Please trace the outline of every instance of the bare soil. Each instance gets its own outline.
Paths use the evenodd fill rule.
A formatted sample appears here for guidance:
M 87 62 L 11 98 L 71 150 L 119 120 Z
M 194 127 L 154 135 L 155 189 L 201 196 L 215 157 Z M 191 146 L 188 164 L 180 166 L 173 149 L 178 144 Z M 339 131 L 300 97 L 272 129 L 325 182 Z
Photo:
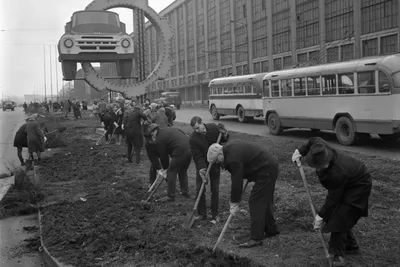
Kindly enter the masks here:
M 195 169 L 193 163 L 188 170 L 191 200 L 178 196 L 174 203 L 156 203 L 153 211 L 145 210 L 139 201 L 147 197 L 149 164 L 144 147 L 142 151 L 142 167 L 126 162 L 124 145 L 94 145 L 100 136 L 94 129 L 99 121 L 89 120 L 67 121 L 59 122 L 69 128 L 60 135 L 61 142 L 67 146 L 42 161 L 43 168 L 39 172 L 46 197 L 42 205 L 42 222 L 44 242 L 51 253 L 61 261 L 78 266 L 326 266 L 322 245 L 312 227 L 313 220 L 300 175 L 297 168 L 291 163 L 291 154 L 301 144 L 294 142 L 271 142 L 268 138 L 232 132 L 231 138 L 249 140 L 267 148 L 279 159 L 281 172 L 278 179 L 275 198 L 277 223 L 281 231 L 279 236 L 266 239 L 263 246 L 251 249 L 239 249 L 232 238 L 233 234 L 247 232 L 249 227 L 248 200 L 250 188 L 246 191 L 241 205 L 242 211 L 232 221 L 232 229 L 228 230 L 221 244 L 224 253 L 211 254 L 211 250 L 229 214 L 230 175 L 222 171 L 220 191 L 220 213 L 222 221 L 215 225 L 207 221 L 196 222 L 191 230 L 181 227 L 187 215 L 193 209 L 195 192 Z M 360 220 L 355 229 L 361 248 L 361 254 L 345 257 L 351 266 L 396 266 L 400 261 L 399 235 L 400 203 L 399 177 L 400 173 L 398 162 L 376 156 L 368 156 L 352 153 L 366 164 L 374 177 L 373 191 L 370 200 L 370 216 Z M 318 182 L 311 168 L 304 167 L 317 210 L 323 202 L 326 192 Z M 156 198 L 165 196 L 166 184 L 158 190 Z M 191 133 L 190 127 L 178 126 L 186 132 Z

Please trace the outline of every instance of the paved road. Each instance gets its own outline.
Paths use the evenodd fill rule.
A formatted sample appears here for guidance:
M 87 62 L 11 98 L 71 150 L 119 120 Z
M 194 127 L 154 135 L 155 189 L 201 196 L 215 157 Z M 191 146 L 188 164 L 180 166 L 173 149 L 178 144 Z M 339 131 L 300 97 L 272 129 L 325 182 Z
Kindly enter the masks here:
M 23 111 L 23 109 L 18 107 L 13 111 L 8 110 L 4 111 L 0 110 L 0 155 L 1 159 L 0 170 L 0 174 L 8 172 L 7 166 L 11 164 L 16 164 L 16 167 L 20 165 L 17 155 L 16 150 L 13 146 L 13 142 L 15 134 L 18 129 L 25 121 L 25 114 Z
M 257 119 L 250 123 L 238 123 L 236 117 L 230 116 L 220 117 L 220 122 L 224 123 L 227 128 L 234 131 L 257 135 L 264 136 L 273 140 L 290 140 L 303 142 L 313 136 L 310 130 L 303 130 L 295 129 L 284 131 L 282 135 L 276 136 L 270 134 L 268 128 L 261 119 Z M 332 132 L 323 132 L 323 138 L 330 142 L 335 147 L 344 150 L 365 153 L 363 154 L 376 155 L 386 157 L 400 161 L 400 139 L 395 143 L 388 144 L 384 142 L 376 136 L 365 140 L 357 146 L 344 146 L 339 144 L 334 133 Z M 200 116 L 206 122 L 217 122 L 211 119 L 211 115 L 206 108 L 182 108 L 181 110 L 177 110 L 177 121 L 188 123 L 193 116 Z
M 38 227 L 38 220 L 36 215 L 32 215 L 30 216 L 13 217 L 1 220 L 0 221 L 0 266 L 9 267 L 39 267 L 44 266 L 38 253 L 32 253 L 26 254 L 24 247 L 24 239 L 32 238 L 36 233 L 30 233 L 23 230 L 23 226 L 34 226 Z M 0 153 L 1 159 L 0 170 L 0 174 L 10 171 L 6 168 L 12 164 L 20 165 L 16 152 L 16 148 L 13 147 L 13 142 L 15 133 L 18 129 L 25 121 L 25 115 L 22 108 L 16 108 L 15 111 L 0 111 Z M 0 187 L 6 186 L 5 180 L 0 180 Z M 27 153 L 25 150 L 25 158 L 27 158 Z

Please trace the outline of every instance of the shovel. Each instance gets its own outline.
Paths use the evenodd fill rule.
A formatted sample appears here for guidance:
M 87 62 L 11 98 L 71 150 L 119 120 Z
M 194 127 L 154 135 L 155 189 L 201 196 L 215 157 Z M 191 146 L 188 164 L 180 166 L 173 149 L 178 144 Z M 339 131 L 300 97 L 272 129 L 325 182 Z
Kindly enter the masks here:
M 54 130 L 44 135 L 46 135 L 46 136 L 56 132 L 60 132 L 61 134 L 63 132 L 68 128 L 64 126 L 59 126 L 57 130 Z
M 147 210 L 151 210 L 151 205 L 150 200 L 153 196 L 154 194 L 161 185 L 163 181 L 164 180 L 165 180 L 164 176 L 158 174 L 158 178 L 157 176 L 156 181 L 157 181 L 160 175 L 162 178 L 160 182 L 156 185 L 153 191 L 152 190 L 146 200 L 141 200 L 141 202 L 140 202 L 143 208 Z
M 234 215 L 230 214 L 224 226 L 222 231 L 221 232 L 219 237 L 213 248 L 213 252 L 215 252 L 220 243 L 221 242 L 224 235 Z M 245 191 L 248 185 L 249 181 L 250 180 L 247 180 L 242 192 L 242 196 Z
M 198 205 L 204 189 L 205 185 L 205 184 L 203 181 L 197 197 L 194 207 L 192 211 L 188 216 L 183 225 L 184 228 L 190 229 L 194 223 L 196 219 L 195 213 L 196 213 Z M 210 163 L 208 166 L 206 173 L 206 176 L 209 177 L 209 174 L 213 163 Z M 217 143 L 220 143 L 221 137 L 222 139 L 222 135 L 220 132 L 219 135 L 217 139 Z
M 307 195 L 314 219 L 316 216 L 316 212 L 312 201 L 311 194 L 309 190 L 308 185 L 304 171 L 303 167 L 300 161 L 298 161 L 296 162 L 300 172 L 303 182 Z M 322 229 L 318 229 L 318 235 L 322 245 L 323 245 L 325 256 L 327 259 L 329 263 L 329 266 L 332 266 L 332 260 L 330 257 L 324 238 L 323 234 L 321 230 Z

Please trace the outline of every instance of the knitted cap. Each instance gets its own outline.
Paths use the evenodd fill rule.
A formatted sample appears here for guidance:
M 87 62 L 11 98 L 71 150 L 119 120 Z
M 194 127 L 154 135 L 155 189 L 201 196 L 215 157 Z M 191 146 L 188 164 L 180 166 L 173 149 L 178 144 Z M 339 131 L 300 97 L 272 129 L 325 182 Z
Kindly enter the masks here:
M 216 143 L 214 143 L 209 147 L 207 155 L 207 161 L 210 163 L 212 163 L 216 161 L 218 155 L 223 153 L 223 148 L 220 144 Z

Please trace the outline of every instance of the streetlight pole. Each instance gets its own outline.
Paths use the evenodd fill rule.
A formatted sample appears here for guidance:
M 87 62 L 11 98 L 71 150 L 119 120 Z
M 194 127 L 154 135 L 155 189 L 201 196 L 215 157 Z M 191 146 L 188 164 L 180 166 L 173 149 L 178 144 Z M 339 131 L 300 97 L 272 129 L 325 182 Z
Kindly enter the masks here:
M 234 23 L 236 23 L 242 26 L 243 27 L 244 27 L 246 35 L 247 47 L 247 54 L 248 60 L 247 58 L 248 64 L 247 63 L 248 67 L 248 74 L 250 74 L 250 69 L 251 69 L 250 67 L 251 61 L 249 49 L 249 43 L 250 43 L 248 39 L 249 39 L 248 31 L 247 26 L 247 24 L 240 22 L 232 20 L 229 22 Z
M 55 54 L 56 70 L 56 78 L 57 94 L 57 102 L 59 102 L 59 91 L 58 76 L 58 69 L 57 54 L 57 47 L 55 44 Z
M 51 45 L 49 45 L 50 51 L 50 80 L 51 92 L 50 101 L 53 101 L 53 88 L 52 77 L 53 79 L 52 70 L 52 50 Z
M 46 63 L 45 48 L 45 44 L 43 45 L 44 57 L 44 96 L 45 102 L 47 102 L 47 98 L 46 85 Z

